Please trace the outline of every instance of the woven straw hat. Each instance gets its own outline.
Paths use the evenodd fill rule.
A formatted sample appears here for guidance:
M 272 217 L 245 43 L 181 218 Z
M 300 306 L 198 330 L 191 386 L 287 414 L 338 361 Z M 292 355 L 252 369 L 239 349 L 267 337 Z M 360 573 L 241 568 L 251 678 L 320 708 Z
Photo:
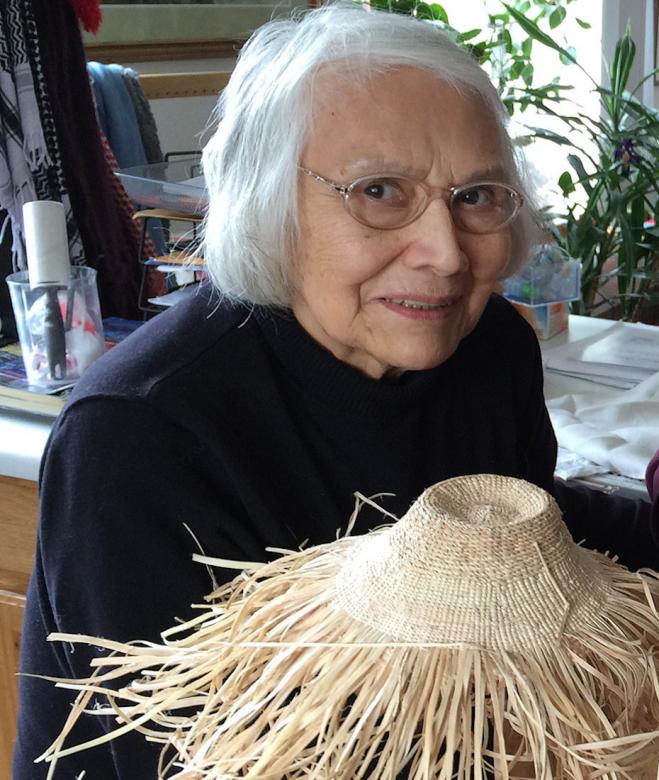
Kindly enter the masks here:
M 61 682 L 81 692 L 59 739 L 41 758 L 55 763 L 58 757 L 109 740 L 133 728 L 164 744 L 159 776 L 183 778 L 395 778 L 401 771 L 411 778 L 502 778 L 654 780 L 659 777 L 659 580 L 653 572 L 631 573 L 606 557 L 574 545 L 553 499 L 537 486 L 491 474 L 454 478 L 427 489 L 402 519 L 361 537 L 347 537 L 255 567 L 211 595 L 198 618 L 164 632 L 162 646 L 124 645 L 92 637 L 57 634 L 50 639 L 104 646 L 113 654 L 91 662 L 99 668 L 91 679 Z M 116 715 L 117 730 L 93 742 L 63 748 L 67 733 L 99 690 L 108 698 L 107 706 L 92 713 Z M 129 679 L 118 692 L 111 686 L 121 672 Z

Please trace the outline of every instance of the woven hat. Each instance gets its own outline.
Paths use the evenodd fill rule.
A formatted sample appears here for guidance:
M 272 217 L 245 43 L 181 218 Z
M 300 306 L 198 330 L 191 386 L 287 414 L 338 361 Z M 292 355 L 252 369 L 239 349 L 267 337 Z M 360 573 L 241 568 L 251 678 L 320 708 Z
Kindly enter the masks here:
M 159 776 L 183 778 L 394 778 L 403 771 L 409 778 L 500 778 L 657 780 L 659 760 L 659 578 L 651 571 L 632 573 L 605 556 L 574 544 L 552 497 L 539 488 L 520 480 L 490 474 L 449 479 L 426 490 L 402 519 L 368 534 L 284 555 L 276 561 L 245 572 L 212 594 L 196 619 L 163 632 L 163 645 L 126 645 L 91 637 L 57 634 L 50 639 L 104 646 L 113 653 L 92 662 L 97 672 L 88 679 L 60 683 L 81 692 L 58 741 L 41 758 L 50 761 L 135 729 L 164 745 Z M 90 712 L 116 715 L 117 729 L 94 742 L 64 748 L 66 734 L 100 691 L 108 704 Z M 115 680 L 125 674 L 129 681 L 117 691 Z

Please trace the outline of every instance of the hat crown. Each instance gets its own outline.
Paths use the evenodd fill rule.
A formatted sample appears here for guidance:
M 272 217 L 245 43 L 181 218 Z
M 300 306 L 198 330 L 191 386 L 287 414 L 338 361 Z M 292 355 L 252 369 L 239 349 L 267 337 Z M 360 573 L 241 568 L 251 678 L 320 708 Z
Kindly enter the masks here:
M 593 569 L 597 564 L 573 543 L 554 499 L 545 491 L 522 480 L 494 475 L 474 475 L 448 480 L 428 488 L 397 523 L 358 541 L 338 574 L 336 585 L 338 603 L 353 617 L 381 632 L 386 638 L 404 642 L 441 644 L 513 651 L 557 643 L 573 624 L 596 614 L 608 593 Z

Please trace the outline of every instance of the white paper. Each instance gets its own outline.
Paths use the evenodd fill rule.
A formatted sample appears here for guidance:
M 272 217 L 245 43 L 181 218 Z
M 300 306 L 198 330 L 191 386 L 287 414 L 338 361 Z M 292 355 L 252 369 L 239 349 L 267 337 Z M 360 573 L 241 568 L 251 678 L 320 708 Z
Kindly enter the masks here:
M 195 295 L 198 289 L 198 284 L 195 283 L 176 289 L 169 293 L 156 297 L 148 299 L 150 303 L 161 306 L 169 307 L 178 303 L 191 295 Z
M 620 323 L 623 327 L 616 332 L 612 332 L 594 343 L 585 347 L 581 359 L 586 362 L 595 362 L 647 369 L 651 374 L 659 370 L 659 340 L 656 329 L 651 326 L 639 324 Z
M 659 339 L 656 327 L 639 324 L 616 322 L 599 334 L 549 350 L 544 352 L 544 362 L 546 370 L 553 371 L 615 387 L 630 388 L 650 377 L 659 370 Z

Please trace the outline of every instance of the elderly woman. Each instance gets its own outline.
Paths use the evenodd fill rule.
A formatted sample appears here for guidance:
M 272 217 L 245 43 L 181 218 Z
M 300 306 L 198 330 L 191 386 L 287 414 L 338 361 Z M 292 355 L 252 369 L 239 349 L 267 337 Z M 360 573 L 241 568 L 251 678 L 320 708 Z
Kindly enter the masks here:
M 535 225 L 495 91 L 475 61 L 428 23 L 336 5 L 260 29 L 245 48 L 219 106 L 220 124 L 203 157 L 210 197 L 204 249 L 212 281 L 191 300 L 156 318 L 91 368 L 57 422 L 43 465 L 41 518 L 35 570 L 28 599 L 22 653 L 23 671 L 61 677 L 83 676 L 89 660 L 84 651 L 44 641 L 51 631 L 77 632 L 123 640 L 157 640 L 160 629 L 192 614 L 190 606 L 213 587 L 206 569 L 191 560 L 193 552 L 241 560 L 265 560 L 267 547 L 293 548 L 332 540 L 351 514 L 354 491 L 379 497 L 384 509 L 399 516 L 426 486 L 451 476 L 483 472 L 518 476 L 552 491 L 556 444 L 543 399 L 540 354 L 534 333 L 506 301 L 494 294 L 500 280 L 525 260 Z M 597 497 L 561 495 L 571 532 L 591 546 L 614 551 L 633 567 L 658 561 L 647 516 L 633 507 L 620 528 L 623 506 L 594 514 Z M 65 719 L 72 695 L 38 679 L 22 679 L 15 778 L 42 777 L 46 771 L 30 762 L 54 739 Z M 133 735 L 60 761 L 58 777 L 155 778 L 157 749 Z M 362 533 L 383 520 L 374 510 L 363 510 L 354 530 Z M 96 717 L 72 734 L 72 742 L 95 737 Z M 219 569 L 215 578 L 229 579 L 234 573 Z

